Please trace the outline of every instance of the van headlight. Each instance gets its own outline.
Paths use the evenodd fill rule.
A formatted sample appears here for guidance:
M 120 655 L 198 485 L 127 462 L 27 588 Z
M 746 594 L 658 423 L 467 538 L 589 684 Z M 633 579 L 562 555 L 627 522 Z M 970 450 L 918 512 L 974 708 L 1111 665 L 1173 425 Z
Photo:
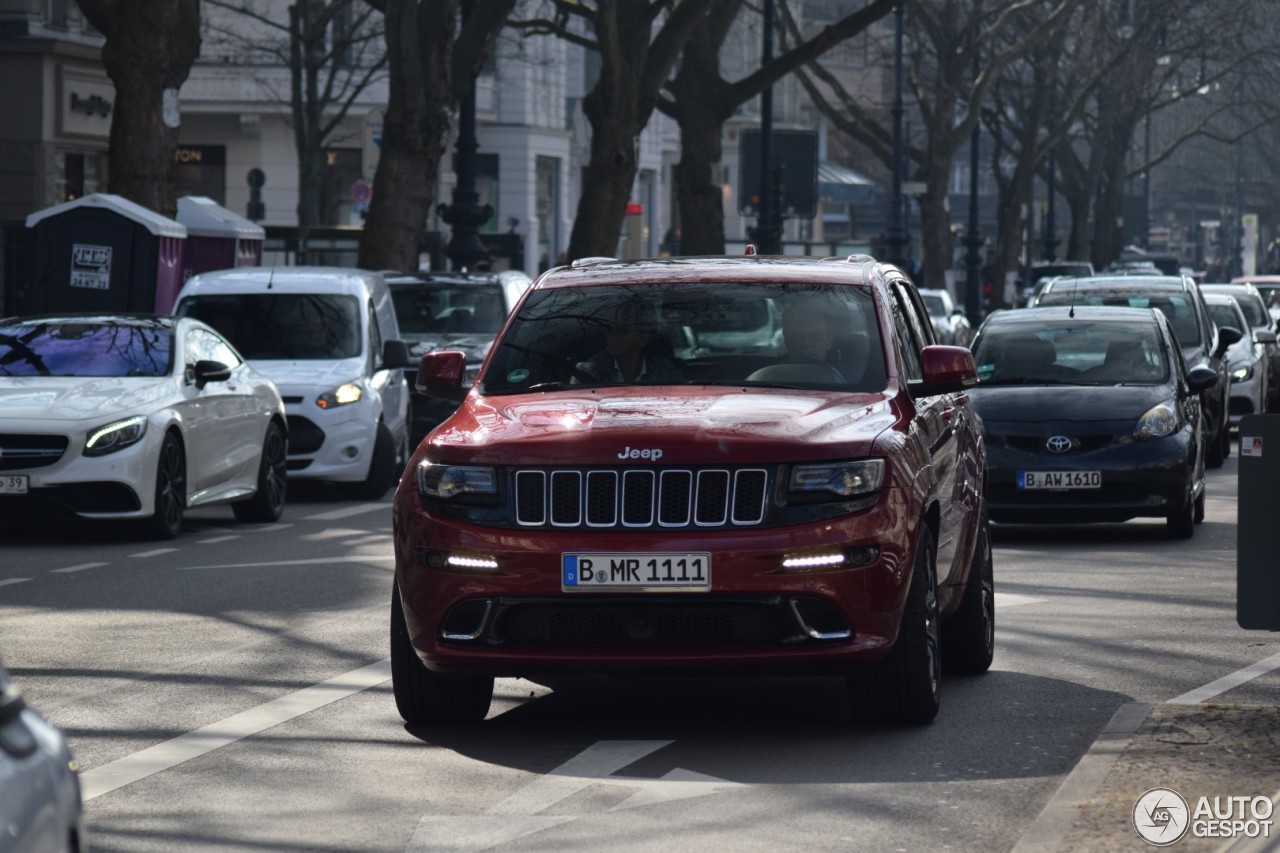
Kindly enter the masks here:
M 334 408 L 358 402 L 363 397 L 363 390 L 358 383 L 350 382 L 317 396 L 316 405 L 323 409 Z
M 83 455 L 93 457 L 106 455 L 123 449 L 136 443 L 146 434 L 147 419 L 143 416 L 137 416 L 112 423 L 91 432 L 87 440 Z
M 1139 418 L 1133 433 L 1134 437 L 1140 440 L 1157 438 L 1169 435 L 1176 431 L 1179 426 L 1179 420 L 1175 403 L 1171 400 L 1159 404 L 1151 408 Z
M 1252 364 L 1243 364 L 1233 369 L 1231 373 L 1231 382 L 1236 383 L 1245 382 L 1251 378 L 1255 369 Z
M 440 499 L 450 499 L 468 496 L 497 496 L 497 470 L 490 466 L 457 465 L 433 463 L 428 461 L 424 461 L 419 464 L 417 471 L 417 480 L 419 491 L 423 496 Z
M 799 464 L 792 467 L 787 490 L 791 496 L 803 500 L 814 501 L 833 498 L 844 499 L 875 495 L 879 492 L 884 472 L 884 459 L 871 459 L 855 461 Z

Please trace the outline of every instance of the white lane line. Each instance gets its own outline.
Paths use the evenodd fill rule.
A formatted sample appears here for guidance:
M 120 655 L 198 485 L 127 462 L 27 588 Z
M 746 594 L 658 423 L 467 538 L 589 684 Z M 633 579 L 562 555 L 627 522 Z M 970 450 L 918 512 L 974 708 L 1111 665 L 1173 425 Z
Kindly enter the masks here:
M 356 515 L 363 514 L 379 510 L 383 510 L 390 513 L 391 507 L 389 503 L 380 503 L 369 503 L 321 513 L 303 517 L 304 521 L 328 521 L 341 519 Z
M 11 578 L 13 579 L 0 580 L 0 586 L 3 586 L 21 583 L 31 580 L 30 578 Z
M 1170 700 L 1168 704 L 1190 705 L 1198 704 L 1232 689 L 1260 676 L 1280 668 L 1280 652 L 1260 661 Z
M 108 565 L 108 563 L 102 562 L 90 562 L 73 566 L 51 570 L 52 573 L 70 573 Z
M 1042 603 L 1046 599 L 1018 594 L 1001 592 L 997 591 L 995 594 L 995 602 L 996 606 L 1001 608 L 1005 607 L 1018 606 L 1030 604 Z
M 322 565 L 344 563 L 387 562 L 394 562 L 395 558 L 394 554 L 381 554 L 379 555 L 349 556 L 335 556 L 319 558 L 277 561 L 178 567 L 180 571 L 188 571 L 216 569 L 262 567 L 309 565 Z
M 265 532 L 274 532 L 294 526 L 292 523 L 278 523 L 268 524 L 255 527 L 238 527 L 237 531 L 250 533 Z
M 88 801 L 275 726 L 336 701 L 361 692 L 384 682 L 390 678 L 390 662 L 388 658 L 278 698 L 183 735 L 81 773 L 80 778 L 83 800 Z
M 163 548 L 127 555 L 132 558 L 148 558 L 165 554 L 177 552 L 178 549 L 174 548 Z
M 237 534 L 230 534 L 202 540 L 196 540 L 195 544 L 207 545 L 220 543 L 241 538 L 241 536 Z

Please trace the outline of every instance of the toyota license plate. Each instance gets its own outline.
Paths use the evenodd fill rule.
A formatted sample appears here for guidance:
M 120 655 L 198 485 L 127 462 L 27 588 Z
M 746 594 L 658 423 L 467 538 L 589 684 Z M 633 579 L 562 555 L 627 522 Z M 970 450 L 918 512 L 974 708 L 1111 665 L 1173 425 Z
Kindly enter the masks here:
M 562 553 L 562 589 L 567 592 L 616 591 L 704 591 L 710 589 L 711 558 L 709 553 Z
M 28 493 L 28 475 L 0 475 L 0 494 L 19 495 Z
M 1101 471 L 1027 471 L 1017 473 L 1017 488 L 1026 490 L 1049 489 L 1096 489 L 1101 487 Z

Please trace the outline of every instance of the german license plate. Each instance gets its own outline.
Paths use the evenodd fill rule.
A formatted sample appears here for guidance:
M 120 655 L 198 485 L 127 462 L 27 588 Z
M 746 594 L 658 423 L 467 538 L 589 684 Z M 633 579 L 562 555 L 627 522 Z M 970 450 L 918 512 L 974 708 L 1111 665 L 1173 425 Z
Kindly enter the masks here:
M 28 475 L 0 475 L 0 494 L 28 494 Z
M 1047 489 L 1096 489 L 1101 487 L 1101 471 L 1027 471 L 1017 473 L 1017 488 L 1026 490 Z
M 562 589 L 567 592 L 614 591 L 649 591 L 660 590 L 697 591 L 710 589 L 711 558 L 709 553 L 562 553 Z

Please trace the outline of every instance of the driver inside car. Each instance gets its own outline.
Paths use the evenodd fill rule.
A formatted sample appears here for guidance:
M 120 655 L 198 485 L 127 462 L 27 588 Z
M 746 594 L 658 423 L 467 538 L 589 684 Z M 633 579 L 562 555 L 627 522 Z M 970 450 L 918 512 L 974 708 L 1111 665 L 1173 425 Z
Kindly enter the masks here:
M 837 371 L 845 382 L 856 383 L 861 376 L 867 357 L 868 342 L 865 335 L 845 334 L 838 336 L 833 311 L 847 311 L 841 306 L 834 306 L 825 300 L 810 298 L 788 303 L 782 310 L 782 334 L 785 351 L 783 358 L 808 360 L 822 362 Z

